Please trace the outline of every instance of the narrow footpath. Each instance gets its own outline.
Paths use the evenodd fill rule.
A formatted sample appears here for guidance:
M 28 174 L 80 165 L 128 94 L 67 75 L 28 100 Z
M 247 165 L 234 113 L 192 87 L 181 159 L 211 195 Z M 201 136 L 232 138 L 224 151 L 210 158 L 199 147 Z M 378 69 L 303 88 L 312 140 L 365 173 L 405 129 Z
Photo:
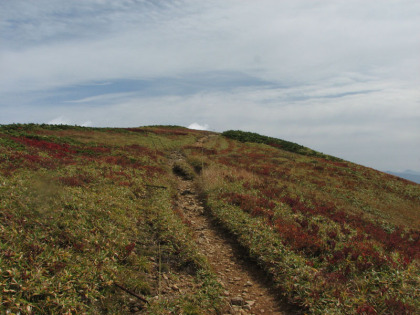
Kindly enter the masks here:
M 224 230 L 217 226 L 210 214 L 206 212 L 200 200 L 196 189 L 192 181 L 178 177 L 178 195 L 176 207 L 182 211 L 184 216 L 190 221 L 196 243 L 197 243 L 202 254 L 206 256 L 214 272 L 218 275 L 219 281 L 224 289 L 224 295 L 229 303 L 229 308 L 223 313 L 230 314 L 297 314 L 286 303 L 282 303 L 280 297 L 276 296 L 274 290 L 270 289 L 269 282 L 261 269 L 243 255 L 240 246 Z M 183 159 L 183 156 L 174 154 L 172 157 L 172 162 Z

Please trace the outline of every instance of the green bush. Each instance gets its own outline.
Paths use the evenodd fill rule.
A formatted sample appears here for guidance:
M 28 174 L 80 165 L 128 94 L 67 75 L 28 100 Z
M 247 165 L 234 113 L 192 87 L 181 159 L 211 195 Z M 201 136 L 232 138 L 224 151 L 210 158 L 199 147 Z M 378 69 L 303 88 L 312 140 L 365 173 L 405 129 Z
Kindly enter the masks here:
M 265 144 L 287 151 L 309 156 L 314 156 L 324 158 L 330 160 L 337 161 L 341 161 L 341 159 L 318 152 L 311 149 L 295 143 L 288 141 L 280 139 L 262 135 L 256 133 L 248 132 L 237 130 L 229 130 L 222 133 L 222 135 L 228 138 L 239 141 L 244 142 L 260 143 Z

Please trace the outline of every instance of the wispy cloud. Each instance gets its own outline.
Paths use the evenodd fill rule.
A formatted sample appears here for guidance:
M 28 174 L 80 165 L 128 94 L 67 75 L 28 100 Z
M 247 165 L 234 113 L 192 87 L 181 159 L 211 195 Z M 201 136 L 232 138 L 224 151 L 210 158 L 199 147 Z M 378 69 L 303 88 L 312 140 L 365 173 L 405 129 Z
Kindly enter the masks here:
M 108 103 L 116 100 L 120 102 L 121 100 L 129 98 L 135 95 L 133 94 L 135 93 L 111 93 L 107 94 L 97 95 L 80 99 L 71 100 L 67 100 L 63 102 L 66 103 L 80 103 L 91 104 L 93 103 L 108 104 Z

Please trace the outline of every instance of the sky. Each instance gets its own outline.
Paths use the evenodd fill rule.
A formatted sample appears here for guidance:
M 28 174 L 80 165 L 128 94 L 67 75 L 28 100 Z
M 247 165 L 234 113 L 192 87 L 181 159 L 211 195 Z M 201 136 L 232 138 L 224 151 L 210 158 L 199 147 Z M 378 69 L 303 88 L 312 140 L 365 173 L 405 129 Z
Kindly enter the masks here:
M 214 0 L 210 1 L 188 0 L 35 0 L 0 0 L 0 124 L 19 123 L 42 123 L 105 127 L 130 127 L 159 124 L 168 124 L 215 131 L 234 129 L 256 132 L 301 144 L 321 152 L 380 170 L 402 171 L 408 169 L 420 172 L 420 0 L 258 0 Z

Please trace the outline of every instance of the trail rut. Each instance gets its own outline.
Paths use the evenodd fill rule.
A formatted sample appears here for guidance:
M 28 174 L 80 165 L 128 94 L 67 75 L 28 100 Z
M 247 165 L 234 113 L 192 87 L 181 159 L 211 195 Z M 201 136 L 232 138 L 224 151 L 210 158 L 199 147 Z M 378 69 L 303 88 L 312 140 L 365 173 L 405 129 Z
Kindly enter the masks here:
M 204 256 L 206 256 L 214 272 L 218 275 L 219 281 L 224 289 L 224 295 L 230 306 L 223 312 L 229 314 L 297 314 L 288 304 L 281 302 L 280 297 L 269 287 L 269 281 L 261 269 L 254 263 L 249 261 L 238 244 L 221 228 L 217 224 L 207 212 L 199 198 L 197 191 L 192 181 L 178 177 L 178 195 L 176 199 L 176 207 L 183 212 L 184 217 L 188 219 L 195 238 L 195 242 L 199 245 L 199 249 Z M 170 161 L 182 160 L 183 156 L 175 154 Z

